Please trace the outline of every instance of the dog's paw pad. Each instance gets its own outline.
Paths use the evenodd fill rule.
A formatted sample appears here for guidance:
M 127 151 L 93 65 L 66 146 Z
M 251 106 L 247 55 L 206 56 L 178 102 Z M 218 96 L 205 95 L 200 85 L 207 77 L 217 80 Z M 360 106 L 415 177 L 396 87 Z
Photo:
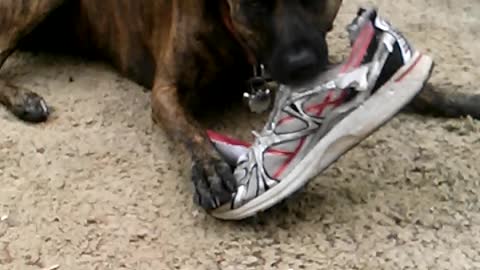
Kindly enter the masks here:
M 43 98 L 37 94 L 32 92 L 24 92 L 19 96 L 17 104 L 12 105 L 12 111 L 16 116 L 22 120 L 33 123 L 43 122 L 47 120 L 49 115 L 50 115 L 50 111 L 47 104 Z
M 214 209 L 230 201 L 232 198 L 233 193 L 235 189 L 235 179 L 231 170 L 227 164 L 221 161 L 215 160 L 209 162 L 206 166 L 202 166 L 199 164 L 194 164 L 192 172 L 192 180 L 195 186 L 194 202 L 198 205 L 205 209 Z

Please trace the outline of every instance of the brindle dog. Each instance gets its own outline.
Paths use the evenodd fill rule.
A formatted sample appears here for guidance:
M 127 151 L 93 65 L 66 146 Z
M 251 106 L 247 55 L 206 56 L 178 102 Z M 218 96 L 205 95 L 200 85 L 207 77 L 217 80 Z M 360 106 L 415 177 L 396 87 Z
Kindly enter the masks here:
M 275 81 L 287 84 L 297 83 L 315 76 L 326 67 L 328 54 L 326 35 L 330 30 L 342 1 L 337 0 L 91 0 L 0 0 L 0 67 L 15 49 L 41 49 L 79 53 L 85 56 L 99 57 L 109 62 L 124 75 L 139 84 L 152 90 L 151 103 L 154 121 L 162 125 L 168 135 L 189 150 L 193 162 L 192 179 L 196 189 L 196 202 L 207 210 L 230 200 L 235 184 L 231 169 L 216 152 L 192 113 L 190 101 L 213 92 L 225 98 L 231 94 L 235 85 L 241 87 L 251 74 L 252 66 L 263 63 Z M 49 114 L 46 104 L 40 96 L 4 80 L 0 80 L 0 102 L 20 119 L 31 122 L 45 121 Z M 433 91 L 426 91 L 417 100 L 422 108 L 436 108 L 455 116 L 469 114 L 480 115 L 476 104 L 457 96 L 455 100 Z

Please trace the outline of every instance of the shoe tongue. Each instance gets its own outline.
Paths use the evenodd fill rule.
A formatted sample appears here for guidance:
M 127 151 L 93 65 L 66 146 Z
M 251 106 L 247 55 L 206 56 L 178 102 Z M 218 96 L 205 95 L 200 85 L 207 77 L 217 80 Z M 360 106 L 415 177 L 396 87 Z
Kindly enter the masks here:
M 364 62 L 370 48 L 375 37 L 375 27 L 371 21 L 366 21 L 362 27 L 359 31 L 358 35 L 353 43 L 351 52 L 347 60 L 342 66 L 339 73 L 345 73 L 350 71 L 360 66 Z

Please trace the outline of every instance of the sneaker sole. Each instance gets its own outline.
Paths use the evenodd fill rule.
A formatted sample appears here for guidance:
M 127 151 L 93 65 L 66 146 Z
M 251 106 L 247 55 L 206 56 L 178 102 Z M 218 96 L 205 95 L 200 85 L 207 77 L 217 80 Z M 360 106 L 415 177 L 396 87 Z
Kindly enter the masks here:
M 343 155 L 378 129 L 394 116 L 419 93 L 430 77 L 434 65 L 431 57 L 416 52 L 410 61 L 395 73 L 391 79 L 380 88 L 368 99 L 331 129 L 291 172 L 275 186 L 256 198 L 236 209 L 230 209 L 230 204 L 225 205 L 210 212 L 211 215 L 217 218 L 227 220 L 240 220 L 250 217 L 271 207 L 300 189 L 311 179 L 326 169 Z

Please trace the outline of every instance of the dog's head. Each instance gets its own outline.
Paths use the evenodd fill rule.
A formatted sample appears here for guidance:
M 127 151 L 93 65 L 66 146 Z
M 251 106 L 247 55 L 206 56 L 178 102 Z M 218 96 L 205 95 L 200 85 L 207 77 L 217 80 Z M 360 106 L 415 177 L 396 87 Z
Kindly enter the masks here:
M 288 84 L 301 83 L 314 77 L 325 68 L 328 62 L 328 51 L 325 34 L 331 30 L 342 0 L 223 0 L 223 16 L 226 25 L 236 36 L 247 52 L 250 62 L 263 63 L 273 79 L 281 83 Z

